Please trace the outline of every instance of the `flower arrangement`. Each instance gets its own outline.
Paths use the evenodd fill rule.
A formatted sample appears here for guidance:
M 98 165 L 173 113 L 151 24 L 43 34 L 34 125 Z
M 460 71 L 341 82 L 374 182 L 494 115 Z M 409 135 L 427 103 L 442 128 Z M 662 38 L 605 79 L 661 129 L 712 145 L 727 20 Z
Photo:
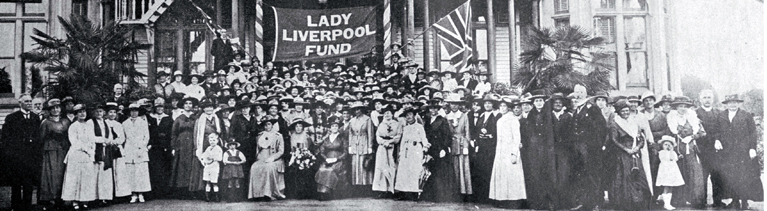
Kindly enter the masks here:
M 316 156 L 312 154 L 309 150 L 310 149 L 302 148 L 294 148 L 291 152 L 291 157 L 288 166 L 295 167 L 296 167 L 300 170 L 302 170 L 310 168 L 315 164 L 316 160 Z

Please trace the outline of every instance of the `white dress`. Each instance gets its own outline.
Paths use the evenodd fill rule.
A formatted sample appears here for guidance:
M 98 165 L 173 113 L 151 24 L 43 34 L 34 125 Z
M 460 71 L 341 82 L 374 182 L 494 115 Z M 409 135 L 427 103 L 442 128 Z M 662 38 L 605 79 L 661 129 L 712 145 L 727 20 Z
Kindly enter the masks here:
M 489 198 L 496 200 L 515 200 L 526 199 L 526 192 L 525 181 L 522 163 L 520 156 L 520 151 L 521 137 L 519 120 L 513 115 L 503 115 L 497 122 L 498 127 L 497 134 L 497 141 L 496 154 L 492 171 L 490 185 Z
M 147 192 L 151 191 L 150 179 L 148 165 L 149 160 L 148 153 L 149 132 L 147 121 L 142 118 L 136 118 L 135 121 L 130 118 L 121 123 L 125 132 L 125 138 L 124 149 L 122 153 L 126 166 L 127 173 L 131 179 L 130 182 L 131 192 Z
M 662 150 L 657 154 L 659 154 L 660 164 L 659 165 L 656 186 L 672 187 L 681 186 L 685 184 L 683 177 L 682 178 L 681 172 L 677 164 L 678 157 L 675 151 L 671 150 Z
M 95 160 L 94 156 L 95 152 L 95 137 L 92 123 L 75 121 L 70 126 L 68 130 L 68 135 L 71 145 L 64 162 L 67 164 L 62 185 L 62 200 L 67 201 L 77 201 L 84 202 L 96 200 L 97 183 L 96 168 L 93 164 Z

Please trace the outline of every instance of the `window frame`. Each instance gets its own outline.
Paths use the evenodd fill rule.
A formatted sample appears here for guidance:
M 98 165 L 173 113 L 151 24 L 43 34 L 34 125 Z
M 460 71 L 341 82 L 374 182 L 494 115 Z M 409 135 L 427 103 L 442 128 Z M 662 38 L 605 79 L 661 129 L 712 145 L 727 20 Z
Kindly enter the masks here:
M 615 55 L 616 63 L 616 88 L 649 88 L 652 86 L 650 78 L 652 77 L 650 70 L 653 65 L 651 47 L 651 31 L 649 10 L 645 3 L 644 10 L 628 9 L 623 5 L 626 0 L 615 0 L 615 9 L 603 9 L 600 4 L 593 12 L 593 16 L 595 31 L 598 26 L 597 18 L 604 17 L 611 17 L 613 20 L 615 37 L 612 43 L 606 43 L 599 47 L 605 52 Z M 645 38 L 644 43 L 641 48 L 628 48 L 625 38 L 626 34 L 626 18 L 641 17 L 645 19 L 644 28 Z M 628 70 L 627 66 L 630 59 L 628 55 L 635 53 L 644 53 L 645 59 L 644 82 L 640 83 L 629 83 L 628 77 Z

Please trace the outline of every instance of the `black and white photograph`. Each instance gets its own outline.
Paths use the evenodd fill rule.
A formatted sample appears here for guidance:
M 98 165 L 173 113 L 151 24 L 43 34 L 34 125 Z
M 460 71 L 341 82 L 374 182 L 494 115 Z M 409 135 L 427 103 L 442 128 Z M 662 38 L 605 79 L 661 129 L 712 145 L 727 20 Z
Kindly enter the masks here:
M 0 211 L 163 210 L 687 210 L 765 210 L 764 162 L 765 14 L 762 0 L 103 0 L 0 0 Z

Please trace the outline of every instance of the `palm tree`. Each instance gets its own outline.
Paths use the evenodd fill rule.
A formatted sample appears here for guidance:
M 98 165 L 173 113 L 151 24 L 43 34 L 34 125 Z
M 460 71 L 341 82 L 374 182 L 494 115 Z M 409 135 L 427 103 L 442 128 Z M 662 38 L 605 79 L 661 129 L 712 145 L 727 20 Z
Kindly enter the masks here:
M 577 26 L 569 26 L 567 27 L 560 27 L 555 30 L 531 28 L 532 33 L 527 41 L 529 46 L 533 46 L 533 49 L 525 51 L 521 55 L 519 71 L 515 76 L 512 84 L 522 87 L 523 92 L 541 89 L 548 93 L 561 92 L 570 92 L 576 84 L 584 85 L 591 93 L 613 89 L 609 81 L 610 72 L 614 70 L 613 65 L 608 63 L 610 55 L 596 50 L 603 43 L 604 39 L 600 37 L 592 37 L 584 30 Z
M 69 20 L 59 17 L 58 18 L 66 33 L 66 39 L 56 38 L 36 29 L 32 38 L 35 42 L 37 47 L 31 51 L 20 54 L 22 58 L 47 71 L 58 76 L 58 82 L 45 86 L 49 92 L 49 97 L 73 96 L 77 101 L 93 105 L 102 102 L 105 97 L 111 94 L 113 84 L 121 83 L 121 77 L 129 78 L 128 86 L 134 88 L 140 86 L 137 79 L 146 75 L 136 70 L 134 66 L 137 62 L 138 50 L 147 49 L 152 45 L 138 43 L 130 37 L 131 28 L 112 22 L 100 27 L 83 16 L 72 15 Z

